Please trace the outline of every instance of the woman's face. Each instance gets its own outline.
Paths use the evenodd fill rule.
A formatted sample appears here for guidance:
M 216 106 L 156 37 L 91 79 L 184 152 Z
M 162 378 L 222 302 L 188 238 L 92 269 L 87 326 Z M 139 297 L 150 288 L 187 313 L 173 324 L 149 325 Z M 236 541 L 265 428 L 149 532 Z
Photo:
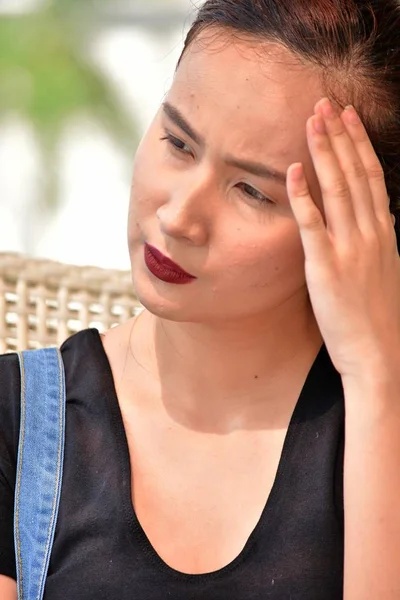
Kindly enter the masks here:
M 203 43 L 198 39 L 186 53 L 178 69 L 171 89 L 137 151 L 133 178 L 129 222 L 129 241 L 134 287 L 142 304 L 155 314 L 176 321 L 211 322 L 261 317 L 285 304 L 303 306 L 307 296 L 304 271 L 304 257 L 298 229 L 291 210 L 285 185 L 285 172 L 293 162 L 303 162 L 315 197 L 319 200 L 319 189 L 307 145 L 305 125 L 322 93 L 317 75 L 299 64 L 289 52 L 271 44 L 263 48 L 243 42 L 221 44 L 221 40 Z M 144 256 L 145 242 L 156 248 L 196 278 L 186 285 L 163 282 L 148 270 Z

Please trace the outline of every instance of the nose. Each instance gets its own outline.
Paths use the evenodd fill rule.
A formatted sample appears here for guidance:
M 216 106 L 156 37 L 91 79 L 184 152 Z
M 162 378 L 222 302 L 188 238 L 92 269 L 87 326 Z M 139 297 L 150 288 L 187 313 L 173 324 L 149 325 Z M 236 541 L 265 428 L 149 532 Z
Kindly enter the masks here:
M 178 181 L 175 180 L 174 184 L 171 188 L 168 200 L 158 208 L 157 213 L 162 233 L 174 238 L 182 238 L 197 246 L 201 246 L 206 244 L 209 238 L 212 219 L 211 197 L 212 193 L 209 178 L 204 176 L 200 178 L 194 178 L 193 174 L 184 176 L 181 174 Z

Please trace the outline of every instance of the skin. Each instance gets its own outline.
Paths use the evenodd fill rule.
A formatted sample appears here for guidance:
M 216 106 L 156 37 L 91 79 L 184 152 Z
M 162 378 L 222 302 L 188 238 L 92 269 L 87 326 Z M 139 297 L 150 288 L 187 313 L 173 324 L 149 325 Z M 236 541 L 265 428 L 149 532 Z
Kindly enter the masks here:
M 268 45 L 261 57 L 250 44 L 224 45 L 193 46 L 183 58 L 166 101 L 178 109 L 205 142 L 198 145 L 160 109 L 138 150 L 135 161 L 129 219 L 129 243 L 134 287 L 141 302 L 149 311 L 147 327 L 154 327 L 154 346 L 142 361 L 157 377 L 169 373 L 191 411 L 206 412 L 214 425 L 217 409 L 223 421 L 230 421 L 232 410 L 241 411 L 276 379 L 303 353 L 307 366 L 322 343 L 309 302 L 304 273 L 304 254 L 297 224 L 290 206 L 286 186 L 226 165 L 225 158 L 230 155 L 243 160 L 258 161 L 284 173 L 295 160 L 302 160 L 316 197 L 320 194 L 305 134 L 306 122 L 322 94 L 317 77 L 295 61 L 292 55 L 277 46 Z M 155 246 L 198 279 L 184 287 L 166 284 L 156 279 L 146 268 L 143 256 L 143 241 Z M 261 203 L 242 190 L 247 184 L 273 201 Z M 184 152 L 161 140 L 167 133 L 173 135 Z M 306 87 L 310 94 L 301 94 Z
M 139 519 L 158 555 L 172 567 L 191 574 L 219 569 L 237 556 L 257 522 L 274 479 L 289 419 L 322 337 L 343 382 L 346 409 L 345 490 L 345 600 L 398 600 L 400 592 L 400 519 L 397 499 L 400 493 L 400 393 L 400 266 L 382 169 L 356 112 L 351 107 L 339 114 L 324 96 L 316 73 L 299 66 L 289 53 L 275 46 L 265 46 L 267 60 L 245 42 L 214 48 L 194 45 L 183 59 L 167 98 L 205 139 L 203 147 L 193 142 L 160 111 L 138 151 L 132 189 L 129 234 L 133 279 L 138 295 L 147 309 L 139 319 L 107 334 L 103 343 L 110 360 L 126 430 L 134 476 L 132 500 Z M 198 278 L 189 286 L 174 286 L 157 281 L 146 269 L 143 259 L 143 240 L 153 244 Z M 225 166 L 224 157 L 229 152 L 240 158 L 260 161 L 288 174 L 286 187 Z M 276 202 L 262 207 L 237 191 L 245 181 Z M 160 141 L 166 130 L 185 143 L 179 152 Z M 179 528 L 179 541 L 173 534 Z
M 204 146 L 195 143 L 160 109 L 137 152 L 133 180 L 129 226 L 129 243 L 135 289 L 148 308 L 158 316 L 175 321 L 230 326 L 239 319 L 241 329 L 253 322 L 259 324 L 289 301 L 293 307 L 302 305 L 306 295 L 302 247 L 296 222 L 292 214 L 285 186 L 224 165 L 224 156 L 231 155 L 238 158 L 262 162 L 284 173 L 295 159 L 304 161 L 313 181 L 311 160 L 305 135 L 305 123 L 322 91 L 306 70 L 294 65 L 287 70 L 288 56 L 283 50 L 270 48 L 278 62 L 257 60 L 251 48 L 239 52 L 235 46 L 231 45 L 219 52 L 190 50 L 182 61 L 166 101 L 178 109 L 195 130 L 204 138 Z M 199 279 L 186 288 L 161 284 L 147 273 L 143 263 L 143 240 L 153 244 Z M 275 202 L 258 202 L 240 188 L 247 183 Z M 186 145 L 183 153 L 160 139 L 169 132 Z M 307 97 L 301 94 L 304 84 L 315 91 Z
M 135 290 L 146 310 L 137 320 L 107 334 L 104 343 L 112 367 L 129 446 L 132 466 L 132 498 L 137 516 L 154 549 L 167 564 L 180 571 L 195 574 L 218 570 L 236 558 L 259 520 L 275 478 L 289 421 L 305 380 L 322 342 L 308 298 L 301 238 L 284 183 L 260 177 L 226 164 L 226 154 L 246 161 L 257 161 L 285 174 L 295 160 L 303 161 L 316 198 L 321 194 L 307 143 L 306 123 L 322 93 L 317 76 L 297 63 L 293 56 L 276 45 L 265 45 L 263 57 L 249 43 L 216 45 L 191 47 L 181 62 L 166 101 L 177 109 L 204 141 L 199 145 L 161 108 L 139 148 L 135 159 L 129 220 L 129 245 Z M 148 270 L 143 259 L 144 240 L 155 246 L 197 278 L 191 285 L 175 286 L 158 281 Z M 261 193 L 264 204 L 244 192 L 244 183 Z M 168 134 L 174 136 L 175 145 L 159 140 Z M 310 95 L 301 94 L 306 87 Z
M 288 419 L 320 340 L 312 326 L 313 319 L 342 378 L 346 410 L 346 443 L 344 473 L 345 535 L 344 600 L 397 599 L 400 593 L 400 517 L 395 499 L 399 497 L 400 429 L 400 263 L 382 168 L 359 117 L 352 106 L 339 114 L 327 98 L 321 101 L 318 74 L 295 65 L 293 57 L 276 47 L 268 47 L 268 59 L 260 66 L 259 54 L 243 42 L 210 52 L 203 46 L 189 50 L 180 67 L 168 98 L 204 138 L 204 146 L 196 146 L 159 113 L 137 156 L 129 227 L 133 277 L 139 295 L 152 314 L 154 348 L 147 369 L 161 382 L 160 395 L 173 435 L 161 437 L 166 444 L 189 453 L 193 436 L 181 437 L 171 424 L 179 421 L 186 431 L 218 431 L 223 441 L 218 447 L 204 434 L 198 447 L 205 464 L 202 483 L 191 461 L 174 498 L 172 513 L 178 507 L 178 519 L 169 530 L 163 491 L 172 463 L 167 461 L 161 468 L 160 505 L 148 510 L 152 498 L 141 491 L 132 499 L 153 544 L 165 561 L 187 572 L 203 572 L 227 564 L 242 546 L 263 508 L 263 493 L 274 480 L 284 438 L 273 434 L 287 430 Z M 235 189 L 245 175 L 226 169 L 223 156 L 228 153 L 264 162 L 287 173 L 286 195 L 269 183 L 260 190 L 275 202 L 265 215 L 237 198 Z M 144 239 L 166 252 L 199 279 L 183 290 L 161 285 L 146 274 L 140 247 Z M 163 128 L 181 140 L 180 150 L 163 154 L 156 140 Z M 174 526 L 183 533 L 183 546 L 164 552 Z M 159 535 L 151 527 L 162 509 L 168 527 Z M 242 511 L 235 511 L 235 492 L 245 487 L 251 495 L 236 498 Z M 185 497 L 185 484 L 196 488 L 195 498 Z M 251 383 L 255 373 L 261 374 L 262 391 Z M 237 452 L 238 470 L 228 461 L 233 449 Z M 247 454 L 255 439 L 261 454 Z M 220 550 L 203 562 L 211 546 Z M 215 507 L 203 501 L 210 496 L 218 499 Z M 270 406 L 279 412 L 278 422 L 271 417 Z M 193 526 L 193 513 L 200 524 L 201 534 Z M 220 479 L 229 495 L 221 494 Z M 211 468 L 217 461 L 222 470 Z M 239 431 L 251 434 L 234 436 Z
M 323 193 L 324 220 L 312 197 L 301 165 L 293 165 L 288 172 L 288 188 L 292 206 L 298 221 L 305 251 L 307 283 L 318 324 L 331 357 L 342 378 L 345 404 L 344 508 L 345 523 L 344 600 L 397 600 L 400 596 L 400 517 L 397 500 L 400 492 L 399 464 L 400 460 L 400 380 L 398 367 L 400 359 L 400 263 L 383 171 L 360 118 L 352 107 L 338 115 L 328 101 L 324 100 L 315 107 L 316 116 L 308 120 L 307 131 L 310 149 Z
M 146 310 L 137 320 L 107 333 L 103 343 L 111 364 L 128 440 L 132 469 L 132 498 L 137 516 L 154 549 L 167 564 L 182 572 L 195 574 L 219 570 L 237 557 L 259 520 L 275 478 L 288 425 L 302 387 L 322 342 L 308 298 L 304 267 L 304 253 L 298 227 L 284 183 L 254 175 L 225 163 L 227 153 L 241 160 L 258 161 L 285 174 L 295 160 L 302 160 L 317 198 L 320 192 L 306 138 L 306 122 L 322 94 L 318 78 L 278 46 L 266 45 L 263 60 L 249 43 L 200 50 L 195 44 L 183 58 L 166 101 L 177 109 L 204 140 L 202 145 L 195 142 L 161 108 L 139 148 L 135 159 L 129 220 L 129 242 L 134 288 Z M 174 286 L 157 280 L 147 269 L 143 256 L 144 240 L 156 247 L 198 279 L 186 286 Z M 246 183 L 266 197 L 263 204 L 243 192 Z M 161 138 L 168 133 L 181 141 L 183 152 Z M 305 97 L 301 92 L 306 88 L 311 92 Z
M 270 47 L 271 61 L 262 61 L 249 44 L 199 52 L 195 44 L 184 57 L 166 99 L 179 109 L 207 142 L 201 149 L 160 111 L 140 145 L 135 160 L 129 221 L 129 246 L 135 290 L 146 310 L 138 319 L 108 332 L 102 341 L 111 365 L 128 441 L 132 471 L 132 501 L 141 524 L 157 553 L 167 564 L 185 573 L 207 573 L 228 564 L 239 554 L 260 517 L 276 473 L 287 427 L 302 384 L 322 342 L 312 313 L 305 284 L 304 255 L 298 228 L 290 207 L 286 187 L 223 164 L 227 152 L 241 159 L 261 161 L 284 173 L 295 160 L 303 160 L 317 193 L 318 185 L 307 146 L 305 125 L 321 92 L 313 76 L 295 63 L 290 55 L 277 47 Z M 148 271 L 143 260 L 143 240 L 150 242 L 197 278 L 193 285 L 173 287 L 156 280 Z M 262 205 L 236 187 L 246 182 L 275 201 L 277 206 Z M 190 154 L 181 156 L 163 140 L 166 129 L 191 147 Z M 0 577 L 0 590 L 6 600 L 17 598 L 14 591 L 8 596 Z M 314 92 L 305 99 L 300 92 L 306 87 Z M 171 534 L 179 528 L 180 536 Z

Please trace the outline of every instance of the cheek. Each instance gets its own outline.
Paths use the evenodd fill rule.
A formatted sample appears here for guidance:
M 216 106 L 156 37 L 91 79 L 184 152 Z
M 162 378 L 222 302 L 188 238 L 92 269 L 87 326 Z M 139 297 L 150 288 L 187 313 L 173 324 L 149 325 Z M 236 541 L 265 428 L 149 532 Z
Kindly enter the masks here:
M 135 214 L 144 219 L 148 215 L 153 214 L 156 210 L 164 201 L 165 192 L 163 183 L 164 179 L 160 166 L 160 161 L 158 156 L 159 148 L 151 142 L 151 138 L 143 141 L 136 154 L 133 170 L 130 201 L 130 212 Z M 154 173 L 157 173 L 157 177 L 154 177 Z
M 148 166 L 146 163 L 146 154 L 143 140 L 136 153 L 133 171 L 130 198 L 128 220 L 128 237 L 129 245 L 133 247 L 136 242 L 141 238 L 141 229 L 146 219 L 147 214 L 150 213 L 150 199 L 152 196 L 148 183 L 152 180 L 148 177 Z
M 220 246 L 225 255 L 224 280 L 239 278 L 248 282 L 250 286 L 260 287 L 274 283 L 280 280 L 289 282 L 301 282 L 304 278 L 304 254 L 297 226 L 292 219 L 281 219 L 280 224 L 277 217 L 275 223 L 266 224 L 262 231 L 255 235 L 255 227 L 251 231 L 251 235 L 243 236 L 243 230 L 237 229 L 236 235 L 224 249 Z

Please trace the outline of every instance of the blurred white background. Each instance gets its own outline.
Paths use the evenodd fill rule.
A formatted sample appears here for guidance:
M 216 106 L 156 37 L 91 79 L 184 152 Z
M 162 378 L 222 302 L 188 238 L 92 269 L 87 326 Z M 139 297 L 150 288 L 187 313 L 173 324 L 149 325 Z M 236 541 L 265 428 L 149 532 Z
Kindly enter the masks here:
M 80 265 L 95 265 L 111 268 L 129 268 L 126 234 L 131 168 L 137 143 L 150 122 L 170 84 L 185 35 L 195 11 L 194 0 L 120 0 L 96 0 L 81 2 L 74 0 L 0 0 L 0 68 L 0 89 L 7 90 L 0 102 L 0 251 L 14 251 Z M 94 69 L 96 76 L 93 81 L 79 71 L 81 58 L 85 69 Z M 53 46 L 40 45 L 45 37 L 47 42 L 54 35 Z M 108 127 L 103 124 L 102 111 L 110 117 Z M 85 89 L 85 77 L 92 87 Z M 91 7 L 82 12 L 78 6 Z M 75 62 L 75 49 L 79 60 Z

